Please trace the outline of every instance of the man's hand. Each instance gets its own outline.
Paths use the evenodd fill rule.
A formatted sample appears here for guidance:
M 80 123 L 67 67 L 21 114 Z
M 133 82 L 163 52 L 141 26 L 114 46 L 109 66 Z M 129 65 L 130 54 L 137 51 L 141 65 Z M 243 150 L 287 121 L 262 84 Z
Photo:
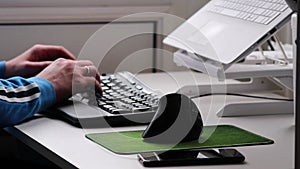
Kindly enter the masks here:
M 5 65 L 5 72 L 4 77 L 7 78 L 14 76 L 18 76 L 29 77 L 37 75 L 40 72 L 58 58 L 63 58 L 73 60 L 75 60 L 75 56 L 63 47 L 62 46 L 42 45 L 35 45 L 20 55 L 11 60 L 7 61 Z
M 97 90 L 102 92 L 101 87 L 100 75 L 97 69 L 91 61 L 76 61 L 68 59 L 59 58 L 52 63 L 50 65 L 37 75 L 37 76 L 45 79 L 51 82 L 55 89 L 56 93 L 57 102 L 63 101 L 73 95 L 74 93 L 86 91 L 89 89 Z

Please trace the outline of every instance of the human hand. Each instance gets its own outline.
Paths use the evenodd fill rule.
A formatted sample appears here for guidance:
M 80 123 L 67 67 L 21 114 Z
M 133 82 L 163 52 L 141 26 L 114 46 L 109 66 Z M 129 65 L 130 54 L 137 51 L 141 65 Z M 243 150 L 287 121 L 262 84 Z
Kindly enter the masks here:
M 37 74 L 49 65 L 55 60 L 58 58 L 63 58 L 68 59 L 75 60 L 75 56 L 63 47 L 62 46 L 44 45 L 34 45 L 34 46 L 18 56 L 6 62 L 5 67 L 5 72 L 4 77 L 7 78 L 14 76 L 20 76 L 27 77 L 34 76 Z
M 79 61 L 71 60 L 67 59 L 59 58 L 52 63 L 46 68 L 37 75 L 37 77 L 43 78 L 51 82 L 55 89 L 56 94 L 57 102 L 63 101 L 71 96 L 75 93 L 87 91 L 87 89 L 93 89 L 102 92 L 101 86 L 100 75 L 97 69 L 91 61 L 85 61 L 87 60 Z M 89 72 L 86 67 L 86 66 L 88 66 Z

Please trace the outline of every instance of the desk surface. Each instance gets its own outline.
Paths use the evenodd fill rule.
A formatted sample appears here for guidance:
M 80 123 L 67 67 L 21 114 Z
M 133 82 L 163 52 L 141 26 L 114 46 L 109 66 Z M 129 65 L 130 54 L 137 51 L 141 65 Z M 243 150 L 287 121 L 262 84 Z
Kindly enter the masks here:
M 91 169 L 104 167 L 109 168 L 124 168 L 122 169 L 144 168 L 137 160 L 136 155 L 124 156 L 118 155 L 108 151 L 102 147 L 87 139 L 84 135 L 88 133 L 114 131 L 120 131 L 141 129 L 145 129 L 145 126 L 110 128 L 86 129 L 77 128 L 59 120 L 50 119 L 42 117 L 30 121 L 14 127 L 6 128 L 6 130 L 29 146 L 37 151 L 47 158 L 63 168 L 70 168 Z M 294 168 L 294 135 L 295 131 L 294 116 L 290 114 L 258 116 L 230 117 L 220 118 L 210 111 L 223 104 L 218 102 L 213 102 L 213 104 L 209 104 L 211 100 L 208 97 L 194 100 L 197 104 L 202 114 L 205 125 L 214 124 L 232 124 L 245 129 L 264 136 L 274 140 L 275 144 L 269 145 L 242 147 L 236 148 L 246 157 L 245 164 L 237 165 L 221 165 L 205 166 L 205 168 L 222 169 L 228 168 L 235 169 L 289 169 Z M 213 80 L 202 74 L 190 72 L 174 72 L 170 73 L 143 74 L 138 75 L 140 79 L 154 89 L 158 89 L 165 93 L 174 92 L 180 87 L 187 84 L 204 83 L 208 83 Z M 190 168 L 199 168 L 199 166 L 191 166 Z

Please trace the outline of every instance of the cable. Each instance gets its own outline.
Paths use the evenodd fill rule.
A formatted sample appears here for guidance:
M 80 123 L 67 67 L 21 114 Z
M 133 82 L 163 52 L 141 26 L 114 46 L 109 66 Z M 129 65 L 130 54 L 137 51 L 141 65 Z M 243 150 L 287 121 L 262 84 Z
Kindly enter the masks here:
M 258 96 L 250 95 L 235 93 L 207 93 L 209 94 L 205 94 L 191 97 L 191 99 L 202 97 L 210 96 L 215 95 L 227 95 L 234 96 L 245 97 L 254 98 L 263 99 L 272 100 L 287 101 L 293 101 L 293 99 L 276 98 L 270 97 Z
M 267 40 L 267 44 L 268 44 L 271 50 L 271 51 L 275 51 L 275 49 L 270 40 Z

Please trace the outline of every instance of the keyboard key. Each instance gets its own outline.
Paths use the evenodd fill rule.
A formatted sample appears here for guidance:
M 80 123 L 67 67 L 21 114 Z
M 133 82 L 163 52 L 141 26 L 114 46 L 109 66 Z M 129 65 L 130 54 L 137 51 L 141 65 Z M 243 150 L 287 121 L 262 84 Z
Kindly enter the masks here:
M 142 86 L 136 85 L 135 88 L 139 90 L 142 90 L 144 88 Z

